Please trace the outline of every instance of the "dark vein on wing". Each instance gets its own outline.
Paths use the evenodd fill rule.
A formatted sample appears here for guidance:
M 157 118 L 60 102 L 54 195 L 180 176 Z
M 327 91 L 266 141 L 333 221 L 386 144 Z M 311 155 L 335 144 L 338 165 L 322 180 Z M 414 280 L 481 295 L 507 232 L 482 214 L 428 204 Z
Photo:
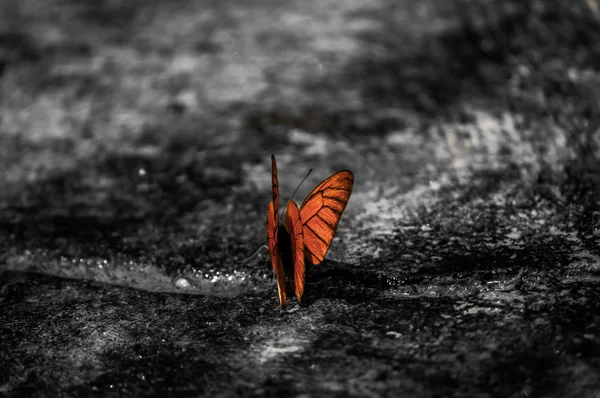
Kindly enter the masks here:
M 307 226 L 314 234 L 318 239 L 326 245 L 328 245 L 328 243 L 316 232 L 312 229 L 310 225 L 307 224 Z
M 318 214 L 320 213 L 317 213 L 316 216 L 324 222 L 332 229 L 336 228 L 335 227 L 334 225 L 330 224 L 331 223 L 327 220 L 323 218 Z
M 341 217 L 342 213 L 342 211 L 339 211 L 335 208 L 328 205 L 324 205 L 324 207 L 326 207 L 333 211 L 335 213 L 339 216 Z
M 317 259 L 322 260 L 322 257 L 316 255 L 306 246 L 305 245 L 305 250 L 309 252 L 313 257 Z

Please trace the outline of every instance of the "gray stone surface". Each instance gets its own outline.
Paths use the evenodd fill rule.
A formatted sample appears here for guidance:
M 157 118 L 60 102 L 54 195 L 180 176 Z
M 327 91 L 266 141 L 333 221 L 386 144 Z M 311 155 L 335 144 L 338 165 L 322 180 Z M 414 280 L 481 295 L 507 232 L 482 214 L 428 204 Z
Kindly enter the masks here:
M 315 396 L 600 397 L 600 79 L 600 14 L 596 0 L 578 1 L 301 1 L 101 1 L 97 2 L 10 0 L 0 3 L 0 396 Z M 268 259 L 242 262 L 266 242 L 265 215 L 270 195 L 270 153 L 277 154 L 282 197 L 286 200 L 309 168 L 315 169 L 295 199 L 300 202 L 314 184 L 340 168 L 355 171 L 355 189 L 325 262 L 308 269 L 304 304 L 292 299 L 285 310 L 279 309 Z

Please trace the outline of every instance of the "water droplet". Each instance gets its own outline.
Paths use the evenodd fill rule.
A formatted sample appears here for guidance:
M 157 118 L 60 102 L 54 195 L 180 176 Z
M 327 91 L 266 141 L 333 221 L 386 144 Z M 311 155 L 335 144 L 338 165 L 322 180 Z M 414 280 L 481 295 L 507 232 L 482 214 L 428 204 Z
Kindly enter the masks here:
M 192 285 L 192 283 L 188 278 L 184 277 L 176 277 L 173 281 L 174 286 L 178 288 L 185 289 L 190 288 Z

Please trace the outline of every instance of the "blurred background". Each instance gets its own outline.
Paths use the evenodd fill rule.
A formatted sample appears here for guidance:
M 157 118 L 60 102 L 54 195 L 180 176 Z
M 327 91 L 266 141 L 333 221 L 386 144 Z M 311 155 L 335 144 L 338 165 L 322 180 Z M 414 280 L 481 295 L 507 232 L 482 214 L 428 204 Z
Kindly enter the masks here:
M 554 204 L 576 199 L 597 222 L 599 78 L 595 68 L 600 62 L 600 24 L 597 1 L 482 0 L 337 2 L 333 1 L 134 1 L 4 0 L 0 6 L 0 258 L 8 267 L 129 284 L 135 280 L 150 289 L 170 289 L 169 278 L 179 275 L 203 279 L 266 277 L 270 267 L 260 264 L 236 267 L 234 261 L 248 256 L 264 242 L 264 216 L 270 188 L 270 153 L 278 155 L 282 193 L 286 199 L 310 167 L 315 170 L 298 194 L 298 202 L 318 182 L 341 167 L 356 173 L 355 191 L 344 219 L 331 257 L 357 264 L 361 259 L 396 258 L 402 247 L 384 242 L 392 236 L 402 240 L 403 227 L 426 224 L 423 215 L 439 198 L 473 200 L 506 188 L 519 200 L 545 199 Z M 507 199 L 503 192 L 494 200 Z

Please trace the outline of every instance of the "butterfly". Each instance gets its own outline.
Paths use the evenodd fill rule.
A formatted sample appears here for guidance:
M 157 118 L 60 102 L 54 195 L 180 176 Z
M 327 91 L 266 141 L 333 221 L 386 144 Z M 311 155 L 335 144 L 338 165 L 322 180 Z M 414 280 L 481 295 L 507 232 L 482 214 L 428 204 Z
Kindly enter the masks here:
M 322 262 L 332 241 L 342 214 L 350 197 L 355 177 L 351 171 L 343 170 L 332 175 L 323 181 L 314 188 L 299 207 L 293 200 L 289 200 L 283 214 L 283 225 L 280 225 L 279 212 L 279 193 L 276 160 L 272 154 L 272 201 L 268 204 L 267 219 L 267 239 L 271 262 L 276 276 L 280 305 L 284 308 L 286 301 L 286 280 L 289 280 L 298 299 L 300 302 L 304 292 L 305 272 L 305 261 L 315 265 Z

